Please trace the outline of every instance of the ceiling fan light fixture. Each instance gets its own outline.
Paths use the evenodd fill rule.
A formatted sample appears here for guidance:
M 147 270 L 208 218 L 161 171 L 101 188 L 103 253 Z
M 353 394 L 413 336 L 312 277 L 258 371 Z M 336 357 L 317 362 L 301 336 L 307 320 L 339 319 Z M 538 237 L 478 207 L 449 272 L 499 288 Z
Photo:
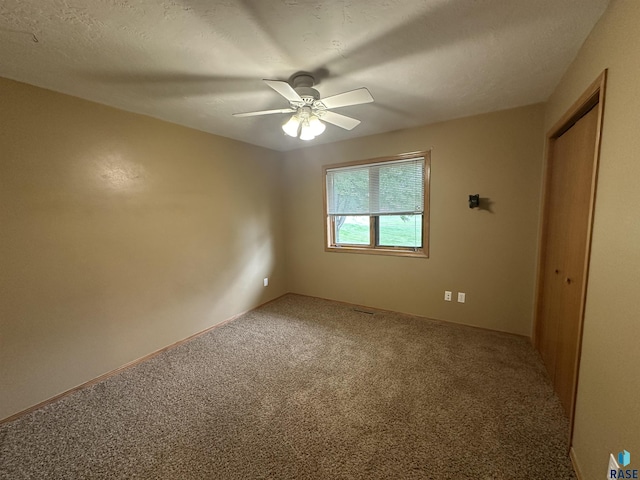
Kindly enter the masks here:
M 286 122 L 282 126 L 283 131 L 288 135 L 292 137 L 298 137 L 302 140 L 308 141 L 312 140 L 317 136 L 323 133 L 326 127 L 316 114 L 312 111 L 311 107 L 305 106 L 300 109 Z
M 283 132 L 289 136 L 294 137 L 298 137 L 298 132 L 300 125 L 300 119 L 297 114 L 294 114 L 289 120 L 282 125 Z

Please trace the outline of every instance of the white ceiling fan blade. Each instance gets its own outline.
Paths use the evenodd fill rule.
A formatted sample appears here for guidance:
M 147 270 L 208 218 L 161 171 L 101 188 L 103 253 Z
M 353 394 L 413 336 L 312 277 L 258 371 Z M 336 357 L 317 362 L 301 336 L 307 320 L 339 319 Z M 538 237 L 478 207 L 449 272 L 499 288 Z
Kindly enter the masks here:
M 291 108 L 287 108 L 285 109 L 277 109 L 271 110 L 259 111 L 240 113 L 234 113 L 233 116 L 240 117 L 247 117 L 272 114 L 293 113 L 297 111 Z
M 327 109 L 337 108 L 341 107 L 361 104 L 373 102 L 374 100 L 367 88 L 363 87 L 358 89 L 327 97 L 320 100 Z
M 324 111 L 320 117 L 320 119 L 327 122 L 347 130 L 351 130 L 361 123 L 359 120 L 343 115 L 334 112 L 328 111 Z
M 285 82 L 286 81 L 270 80 L 264 79 L 263 81 L 269 86 L 277 92 L 284 97 L 290 102 L 303 102 L 302 98 L 298 94 L 289 83 Z

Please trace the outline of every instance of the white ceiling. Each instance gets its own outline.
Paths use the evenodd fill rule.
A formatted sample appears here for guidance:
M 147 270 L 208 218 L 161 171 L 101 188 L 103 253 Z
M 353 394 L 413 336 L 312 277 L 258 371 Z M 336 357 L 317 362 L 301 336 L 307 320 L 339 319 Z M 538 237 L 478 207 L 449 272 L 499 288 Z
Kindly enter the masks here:
M 453 118 L 546 101 L 607 4 L 608 0 L 3 0 L 0 4 L 0 76 L 10 78 L 276 150 L 286 150 L 421 125 Z M 366 86 L 376 103 L 342 108 L 335 111 L 363 120 L 352 132 L 328 124 L 325 134 L 308 143 L 285 136 L 280 128 L 287 115 L 235 118 L 231 113 L 288 107 L 287 101 L 262 82 L 262 78 L 286 80 L 297 71 L 312 71 L 318 80 L 317 87 L 323 97 Z

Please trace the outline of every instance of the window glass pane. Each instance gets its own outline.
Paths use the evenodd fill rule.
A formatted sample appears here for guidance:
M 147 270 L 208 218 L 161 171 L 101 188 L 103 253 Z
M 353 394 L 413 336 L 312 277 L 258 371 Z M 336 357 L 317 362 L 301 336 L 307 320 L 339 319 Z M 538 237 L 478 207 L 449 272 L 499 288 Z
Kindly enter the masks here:
M 422 248 L 422 215 L 385 215 L 379 217 L 379 233 L 378 237 L 380 246 L 411 247 Z
M 336 244 L 345 244 L 370 245 L 370 216 L 335 216 L 336 236 Z
M 363 215 L 396 214 L 410 215 L 422 213 L 424 208 L 424 191 L 425 157 L 417 157 L 412 159 L 334 168 L 326 172 L 327 213 L 331 215 Z
M 424 202 L 424 158 L 419 158 L 411 161 L 391 162 L 375 167 L 373 176 L 374 182 L 372 195 L 376 195 L 372 207 L 372 214 L 399 214 L 408 215 L 416 213 L 422 213 Z
M 327 173 L 327 188 L 328 214 L 359 215 L 368 214 L 369 210 L 369 197 L 370 193 L 369 178 L 369 172 L 367 168 L 361 168 L 357 169 L 348 169 L 344 171 L 330 172 Z

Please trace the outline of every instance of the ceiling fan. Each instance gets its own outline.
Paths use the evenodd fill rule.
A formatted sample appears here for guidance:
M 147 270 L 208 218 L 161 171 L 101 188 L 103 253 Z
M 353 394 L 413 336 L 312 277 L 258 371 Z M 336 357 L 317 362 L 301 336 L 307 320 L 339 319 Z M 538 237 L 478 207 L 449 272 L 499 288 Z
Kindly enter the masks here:
M 350 131 L 362 122 L 357 119 L 330 111 L 332 109 L 373 102 L 374 100 L 367 88 L 360 88 L 321 99 L 319 92 L 313 88 L 315 80 L 311 74 L 301 73 L 291 78 L 291 83 L 277 80 L 264 80 L 265 83 L 289 101 L 289 108 L 241 113 L 235 113 L 234 116 L 241 117 L 291 113 L 293 114 L 288 121 L 283 124 L 282 128 L 287 135 L 305 140 L 310 140 L 323 133 L 326 127 L 323 122 L 327 122 Z

